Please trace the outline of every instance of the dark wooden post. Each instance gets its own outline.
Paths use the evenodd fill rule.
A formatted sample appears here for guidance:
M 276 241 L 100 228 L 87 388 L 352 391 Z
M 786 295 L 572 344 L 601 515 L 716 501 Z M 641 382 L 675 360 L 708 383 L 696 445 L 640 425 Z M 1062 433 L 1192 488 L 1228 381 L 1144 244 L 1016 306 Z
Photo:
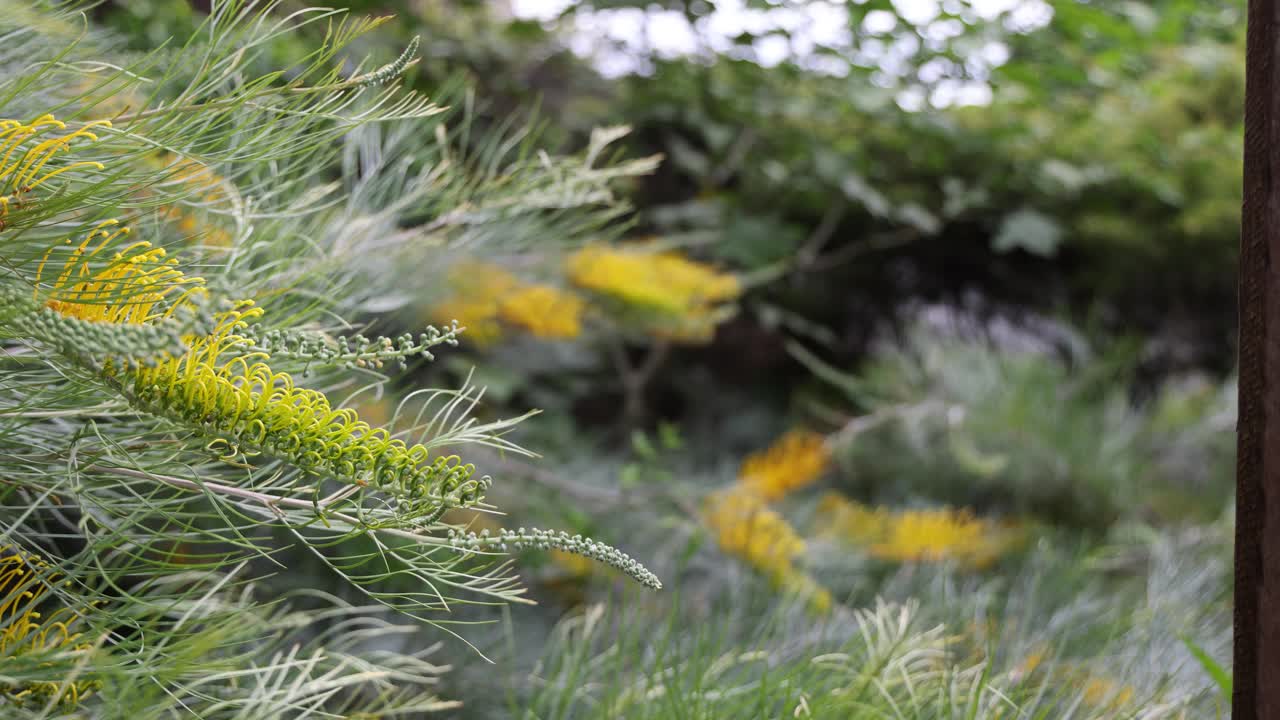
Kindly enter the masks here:
M 1280 174 L 1280 97 L 1274 75 L 1280 50 L 1277 44 L 1277 0 L 1249 0 L 1245 124 L 1244 195 L 1238 292 L 1239 314 L 1239 395 L 1235 569 L 1235 619 L 1232 714 L 1235 720 L 1268 720 L 1280 717 L 1280 275 L 1269 260 L 1280 257 L 1280 189 L 1273 182 Z

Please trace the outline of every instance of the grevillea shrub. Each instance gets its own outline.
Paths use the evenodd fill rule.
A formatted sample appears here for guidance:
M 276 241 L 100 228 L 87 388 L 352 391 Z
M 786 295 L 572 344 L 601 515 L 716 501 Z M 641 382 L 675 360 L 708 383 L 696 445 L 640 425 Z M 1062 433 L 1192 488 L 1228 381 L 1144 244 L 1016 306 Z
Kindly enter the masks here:
M 524 149 L 501 144 L 487 157 L 457 160 L 445 105 L 400 87 L 417 59 L 417 39 L 381 67 L 361 63 L 351 45 L 380 23 L 317 8 L 282 13 L 275 2 L 219 1 L 194 35 L 150 54 L 116 54 L 117 40 L 86 23 L 74 2 L 0 4 L 0 343 L 0 671 L 3 717 L 341 717 L 397 715 L 454 707 L 433 690 L 444 664 L 428 661 L 413 633 L 451 634 L 466 605 L 529 602 L 507 555 L 527 547 L 550 548 L 606 563 L 651 589 L 662 585 L 643 565 L 613 546 L 560 531 L 518 528 L 478 534 L 447 520 L 450 509 L 497 513 L 484 496 L 497 479 L 466 459 L 475 446 L 528 455 L 506 435 L 522 418 L 479 421 L 479 388 L 413 390 L 385 426 L 362 418 L 350 405 L 388 380 L 382 371 L 405 368 L 468 336 L 456 321 L 395 337 L 366 337 L 352 323 L 392 293 L 369 258 L 444 269 L 423 246 L 444 252 L 463 234 L 469 247 L 499 247 L 507 225 L 555 206 L 566 227 L 585 228 L 617 211 L 608 183 L 645 167 L 591 168 L 600 150 L 523 164 Z M 537 317 L 503 305 L 498 315 L 550 336 L 576 333 L 573 316 Z M 312 26 L 324 31 L 315 48 L 283 42 Z M 528 301 L 560 307 L 553 289 L 530 285 Z M 464 279 L 455 287 L 464 303 L 481 283 Z M 462 641 L 443 652 L 473 654 Z

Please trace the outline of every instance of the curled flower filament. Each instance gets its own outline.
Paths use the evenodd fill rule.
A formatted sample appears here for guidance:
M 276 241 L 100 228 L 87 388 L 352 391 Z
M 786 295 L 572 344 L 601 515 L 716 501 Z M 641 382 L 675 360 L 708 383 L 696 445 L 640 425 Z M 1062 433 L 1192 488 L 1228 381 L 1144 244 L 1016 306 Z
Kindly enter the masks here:
M 242 334 L 264 312 L 251 301 L 242 301 L 214 315 L 210 332 L 186 336 L 182 350 L 145 363 L 104 363 L 100 371 L 137 407 L 181 424 L 244 452 L 265 452 L 312 473 L 385 491 L 416 517 L 431 523 L 450 507 L 467 507 L 479 502 L 491 482 L 488 477 L 475 478 L 475 468 L 454 456 L 433 457 L 422 444 L 410 445 L 361 420 L 354 410 L 333 408 L 324 393 L 296 386 L 291 375 L 271 368 L 268 355 Z M 203 280 L 185 275 L 163 251 L 145 242 L 135 242 L 103 259 L 109 248 L 128 233 L 109 220 L 98 225 L 58 268 L 46 306 L 62 316 L 115 325 L 152 326 L 206 293 Z M 41 279 L 51 266 L 48 253 L 36 272 Z
M 99 224 L 69 253 L 52 285 L 53 289 L 46 305 L 63 315 L 89 321 L 122 324 L 141 324 L 168 317 L 190 297 L 205 293 L 202 278 L 186 276 L 177 266 L 177 259 L 167 259 L 164 248 L 155 248 L 147 241 L 137 242 L 111 254 L 105 262 L 94 263 L 108 246 L 129 234 L 129 227 L 119 227 L 117 220 L 108 220 Z M 49 248 L 37 269 L 37 282 L 42 281 L 54 248 Z M 165 301 L 175 295 L 175 301 Z
M 105 120 L 94 121 L 73 132 L 44 140 L 28 146 L 29 141 L 52 129 L 63 130 L 67 126 L 50 115 L 44 115 L 29 124 L 9 119 L 0 121 L 0 187 L 6 187 L 11 193 L 19 191 L 26 192 L 34 189 L 55 176 L 76 168 L 90 167 L 101 170 L 104 165 L 95 161 L 83 161 L 71 163 L 41 174 L 46 164 L 60 151 L 68 150 L 76 139 L 98 140 L 92 130 L 95 126 L 110 127 L 110 122 Z
M 96 127 L 111 127 L 107 120 L 90 122 L 79 129 L 65 134 L 39 139 L 52 131 L 66 130 L 66 125 L 51 115 L 44 115 L 28 123 L 10 119 L 0 119 L 0 230 L 11 206 L 20 206 L 25 203 L 23 196 L 63 173 L 80 168 L 104 169 L 103 165 L 96 161 L 82 161 L 67 163 L 46 171 L 46 167 L 56 154 L 70 149 L 76 140 L 97 141 L 97 136 L 92 130 Z
M 475 468 L 454 456 L 431 457 L 427 448 L 420 444 L 410 445 L 361 420 L 353 409 L 333 409 L 324 393 L 296 386 L 290 374 L 272 370 L 262 353 L 238 354 L 231 351 L 243 340 L 237 333 L 262 311 L 248 302 L 220 315 L 220 322 L 211 335 L 194 341 L 186 354 L 146 367 L 137 367 L 121 379 L 128 397 L 144 408 L 220 437 L 233 444 L 280 457 L 306 471 L 385 491 L 431 519 L 450 507 L 469 507 L 481 499 L 491 480 L 474 476 Z
M 10 546 L 0 547 L 0 642 L 0 663 L 17 660 L 25 656 L 87 652 L 91 646 L 80 642 L 81 634 L 72 630 L 81 618 L 72 609 L 60 607 L 46 614 L 36 609 L 44 600 L 51 577 L 43 561 Z M 59 701 L 73 707 L 99 687 L 99 682 L 87 679 L 65 684 L 57 676 L 46 680 L 29 680 L 12 683 L 0 683 L 0 691 L 12 701 L 22 704 L 28 701 L 43 703 L 61 692 Z M 53 667 L 53 662 L 41 663 L 41 667 Z

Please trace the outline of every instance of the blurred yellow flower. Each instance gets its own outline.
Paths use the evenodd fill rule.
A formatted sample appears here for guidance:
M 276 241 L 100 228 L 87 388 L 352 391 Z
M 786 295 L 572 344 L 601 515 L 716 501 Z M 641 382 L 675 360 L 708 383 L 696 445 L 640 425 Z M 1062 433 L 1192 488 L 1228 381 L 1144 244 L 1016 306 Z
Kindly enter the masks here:
M 619 301 L 642 314 L 646 333 L 680 343 L 699 343 L 711 340 L 716 326 L 730 315 L 733 308 L 717 306 L 713 303 L 736 298 L 740 290 L 737 279 L 673 253 L 631 249 L 611 249 L 592 246 L 571 254 L 565 266 L 571 283 L 578 288 L 589 290 Z M 539 338 L 568 339 L 581 335 L 588 304 L 575 293 L 547 284 L 526 284 L 501 268 L 486 263 L 472 262 L 459 265 L 449 275 L 450 294 L 430 309 L 430 321 L 443 324 L 455 320 L 467 328 L 466 337 L 482 346 L 498 341 L 507 326 L 522 329 Z
M 704 511 L 704 518 L 724 552 L 738 557 L 776 580 L 785 578 L 795 572 L 793 562 L 805 549 L 804 541 L 783 517 L 769 508 L 759 496 L 738 487 L 731 487 L 708 496 Z
M 152 166 L 170 169 L 171 173 L 165 182 L 171 182 L 179 185 L 191 192 L 200 194 L 200 199 L 206 203 L 217 203 L 229 198 L 229 191 L 232 187 L 228 180 L 215 172 L 207 165 L 195 159 L 181 157 L 171 153 L 163 153 L 148 160 Z
M 348 400 L 344 405 L 356 411 L 358 415 L 372 426 L 379 427 L 390 427 L 396 404 L 390 395 L 375 397 L 371 394 L 362 394 L 357 398 Z
M 1135 693 L 1134 688 L 1130 685 L 1122 685 L 1110 679 L 1096 676 L 1086 677 L 1083 683 L 1082 694 L 1085 703 L 1096 708 L 1101 707 L 1115 710 L 1128 705 L 1132 700 Z
M 230 247 L 232 243 L 232 235 L 224 229 L 206 221 L 199 217 L 194 213 L 177 206 L 170 206 L 164 217 L 175 223 L 178 229 L 188 237 L 200 236 L 203 245 L 211 247 Z
M 599 567 L 595 562 L 584 556 L 553 548 L 549 553 L 551 563 L 572 577 L 586 577 L 597 571 Z
M 780 578 L 775 579 L 776 584 L 785 589 L 795 593 L 806 600 L 809 608 L 814 613 L 820 615 L 827 614 L 832 609 L 833 599 L 830 591 L 823 587 L 809 574 L 796 570 Z
M 431 321 L 445 324 L 455 320 L 467 328 L 465 336 L 480 346 L 491 344 L 501 338 L 505 324 L 523 329 L 539 338 L 568 339 L 580 335 L 585 303 L 577 296 L 549 285 L 526 284 L 502 268 L 487 263 L 469 262 L 455 267 L 449 274 L 450 296 L 430 309 Z
M 829 612 L 833 603 L 830 592 L 809 575 L 795 565 L 795 560 L 806 550 L 804 541 L 781 515 L 769 508 L 763 498 L 740 485 L 734 485 L 711 494 L 704 503 L 703 517 L 723 551 L 742 560 L 768 577 L 773 585 L 803 597 L 813 612 L 823 614 Z
M 974 551 L 982 548 L 986 527 L 981 521 L 974 518 L 966 511 L 953 511 L 949 508 L 941 510 L 907 511 L 895 517 L 883 542 L 871 545 L 870 550 L 875 556 L 902 561 L 940 560 L 950 556 L 967 555 Z
M 642 310 L 676 318 L 685 317 L 705 310 L 716 303 L 736 299 L 741 292 L 740 284 L 734 275 L 718 272 L 709 266 L 690 260 L 676 252 L 655 252 L 641 248 L 613 248 L 598 246 L 589 246 L 574 253 L 567 259 L 566 268 L 570 280 L 579 287 L 605 295 Z
M 492 344 L 502 337 L 502 329 L 497 317 L 498 307 L 496 303 L 480 300 L 461 298 L 454 298 L 432 306 L 430 315 L 433 322 L 446 325 L 456 320 L 460 326 L 466 328 L 462 338 L 482 347 Z
M 548 285 L 528 285 L 513 292 L 501 302 L 500 313 L 503 320 L 513 325 L 524 328 L 537 337 L 567 339 L 577 337 L 581 331 L 581 318 L 585 305 L 579 297 Z
M 1012 670 L 1011 677 L 1015 682 L 1023 680 L 1042 669 L 1057 683 L 1074 687 L 1079 691 L 1081 700 L 1090 707 L 1114 712 L 1129 706 L 1136 692 L 1133 686 L 1111 678 L 1096 675 L 1086 666 L 1067 664 L 1055 664 L 1046 668 L 1046 664 L 1053 655 L 1053 649 L 1045 645 L 1039 645 L 1031 651 L 1019 665 Z
M 866 548 L 869 554 L 879 559 L 897 562 L 934 562 L 953 559 L 975 569 L 988 567 L 1007 551 L 1021 535 L 1016 526 L 1004 525 L 976 517 L 969 510 L 945 508 L 934 510 L 892 512 L 882 508 L 873 510 L 831 492 L 819 503 L 819 516 L 823 534 L 838 536 Z
M 1028 675 L 1035 672 L 1044 662 L 1048 655 L 1048 649 L 1044 647 L 1039 647 L 1031 652 L 1024 660 L 1020 669 L 1022 673 Z
M 838 536 L 847 541 L 860 545 L 866 545 L 877 541 L 887 535 L 889 525 L 892 520 L 891 514 L 884 508 L 871 508 L 850 500 L 835 492 L 828 492 L 819 501 L 817 508 L 818 531 L 821 535 Z
M 446 299 L 434 305 L 430 311 L 431 321 L 441 324 L 448 324 L 455 320 L 466 329 L 463 337 L 479 346 L 489 345 L 497 341 L 502 335 L 500 316 L 503 301 L 521 287 L 520 281 L 513 275 L 500 267 L 486 263 L 469 262 L 460 264 L 449 271 L 448 282 L 451 293 Z
M 809 431 L 794 430 L 785 434 L 770 447 L 747 457 L 739 472 L 739 482 L 766 500 L 772 501 L 782 497 L 791 491 L 811 484 L 825 471 L 829 457 L 823 436 Z

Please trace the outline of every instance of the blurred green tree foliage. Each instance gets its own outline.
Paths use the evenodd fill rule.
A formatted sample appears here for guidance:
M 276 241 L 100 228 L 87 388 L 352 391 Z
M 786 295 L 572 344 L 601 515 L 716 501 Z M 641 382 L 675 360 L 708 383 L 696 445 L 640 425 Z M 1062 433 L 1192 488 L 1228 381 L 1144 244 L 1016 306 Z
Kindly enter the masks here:
M 1161 362 L 1224 365 L 1233 311 L 1243 96 L 1243 2 L 1164 2 L 938 3 L 841 3 L 577 2 L 546 23 L 513 15 L 505 4 L 432 0 L 350 0 L 353 10 L 400 15 L 389 32 L 401 44 L 417 33 L 426 39 L 417 83 L 429 89 L 461 73 L 495 119 L 536 104 L 553 140 L 581 145 L 591 127 L 629 123 L 632 157 L 661 152 L 667 163 L 636 192 L 642 230 L 699 239 L 713 258 L 787 282 L 766 283 L 759 297 L 841 332 L 864 321 L 856 306 L 895 309 L 904 299 L 952 297 L 973 289 L 992 300 L 1100 319 L 1103 327 L 1169 336 L 1179 348 Z M 614 35 L 613 65 L 571 52 L 588 26 L 600 35 L 609 22 L 651 35 L 685 27 L 689 53 Z M 120 4 L 117 12 L 149 39 L 157 18 L 185 18 L 176 0 Z M 739 32 L 728 39 L 717 15 L 735 7 Z M 596 71 L 617 72 L 618 52 L 628 56 L 629 74 L 607 80 Z M 771 41 L 791 48 L 779 61 L 763 51 Z M 815 20 L 844 25 L 816 34 Z
M 886 2 L 838 3 L 845 41 L 812 47 L 813 28 L 800 22 L 746 22 L 726 48 L 708 28 L 722 2 L 634 3 L 607 1 L 571 4 L 554 23 L 502 18 L 485 3 L 361 2 L 360 9 L 402 12 L 402 34 L 423 33 L 428 53 L 420 77 L 437 79 L 461 66 L 501 111 L 536 100 L 566 140 L 596 125 L 627 122 L 635 154 L 664 153 L 665 169 L 646 181 L 637 198 L 645 228 L 664 234 L 697 233 L 714 256 L 750 270 L 826 275 L 825 283 L 771 283 L 765 296 L 806 317 L 832 325 L 850 322 L 850 304 L 896 305 L 905 298 L 951 296 L 974 289 L 993 299 L 1100 318 L 1111 327 L 1172 334 L 1196 362 L 1225 359 L 1232 314 L 1243 92 L 1243 3 L 1057 1 L 1037 4 L 941 3 L 932 17 Z M 696 45 L 688 55 L 627 43 L 634 72 L 607 83 L 564 46 L 585 16 L 596 28 L 619 16 L 652 33 L 670 27 L 674 16 L 684 17 Z M 787 10 L 805 17 L 815 3 L 749 3 L 739 14 Z M 771 38 L 783 38 L 795 54 L 767 63 L 760 49 Z M 958 106 L 965 96 L 981 104 Z

